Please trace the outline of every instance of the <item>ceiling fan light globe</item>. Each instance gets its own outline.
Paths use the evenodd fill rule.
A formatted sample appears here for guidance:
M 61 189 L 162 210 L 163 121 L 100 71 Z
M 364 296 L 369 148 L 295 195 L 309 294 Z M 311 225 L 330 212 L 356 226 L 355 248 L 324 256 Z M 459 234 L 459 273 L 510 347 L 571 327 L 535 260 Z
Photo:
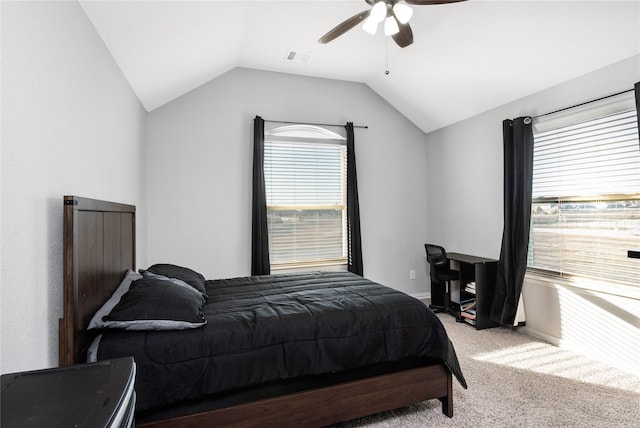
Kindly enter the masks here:
M 413 14 L 412 8 L 408 6 L 405 2 L 401 1 L 396 3 L 393 7 L 393 12 L 398 20 L 402 24 L 406 24 L 411 18 Z
M 383 1 L 378 1 L 373 7 L 370 12 L 369 18 L 367 19 L 371 19 L 373 20 L 377 23 L 383 21 L 387 15 L 387 7 L 385 2 Z
M 391 36 L 397 34 L 399 31 L 399 27 L 397 23 L 395 18 L 392 16 L 390 16 L 385 19 L 384 28 L 385 37 L 386 36 Z
M 365 20 L 362 26 L 362 29 L 366 32 L 372 35 L 375 35 L 377 30 L 378 24 L 378 22 L 374 20 L 370 17 Z

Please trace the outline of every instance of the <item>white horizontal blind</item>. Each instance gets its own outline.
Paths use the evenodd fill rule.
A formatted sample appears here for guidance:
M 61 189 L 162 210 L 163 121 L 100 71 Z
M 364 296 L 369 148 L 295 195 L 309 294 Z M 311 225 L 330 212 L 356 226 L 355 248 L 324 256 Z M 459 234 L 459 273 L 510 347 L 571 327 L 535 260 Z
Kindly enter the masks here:
M 640 150 L 635 109 L 535 134 L 534 153 L 532 223 L 528 267 L 563 275 L 578 275 L 600 280 L 639 286 L 640 263 L 627 257 L 627 250 L 640 246 Z
M 346 145 L 332 142 L 265 141 L 265 159 L 264 164 L 268 217 L 270 260 L 273 269 L 340 263 L 346 263 L 345 234 L 346 196 Z
M 610 194 L 634 194 L 640 191 L 640 156 L 635 110 L 622 113 L 541 133 L 535 135 L 534 160 L 533 198 L 550 197 L 596 196 Z

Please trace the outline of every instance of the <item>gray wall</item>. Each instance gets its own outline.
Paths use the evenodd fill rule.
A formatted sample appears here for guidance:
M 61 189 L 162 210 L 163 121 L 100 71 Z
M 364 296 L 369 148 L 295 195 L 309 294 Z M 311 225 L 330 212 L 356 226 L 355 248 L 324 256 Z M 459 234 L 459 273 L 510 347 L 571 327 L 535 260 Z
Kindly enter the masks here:
M 632 88 L 635 82 L 640 81 L 640 55 L 628 59 L 516 101 L 427 135 L 429 215 L 428 220 L 428 235 L 430 240 L 442 243 L 447 250 L 499 258 L 503 223 L 502 212 L 502 123 L 504 119 L 528 115 L 534 116 Z M 565 346 L 626 369 L 637 368 L 637 357 L 640 353 L 640 303 L 636 292 L 634 298 L 612 296 L 585 290 L 569 282 L 545 281 L 527 275 L 523 291 L 527 320 L 527 331 L 552 343 Z
M 426 239 L 427 159 L 424 133 L 363 84 L 236 68 L 148 115 L 148 204 L 150 215 L 148 226 L 149 262 L 183 263 L 211 278 L 250 275 L 251 188 L 253 132 L 253 118 L 258 114 L 265 119 L 319 123 L 368 125 L 369 129 L 355 129 L 355 135 L 363 246 L 364 272 L 371 279 L 412 294 L 428 293 L 423 243 Z M 416 270 L 416 280 L 409 280 L 410 269 Z
M 1 311 L 0 320 L 1 336 L 0 369 L 3 373 L 54 366 L 58 364 L 58 320 L 62 315 L 62 288 L 63 262 L 62 233 L 63 195 L 70 194 L 137 205 L 138 226 L 137 230 L 138 262 L 146 264 L 145 243 L 145 112 L 80 6 L 77 2 L 2 2 L 2 75 L 1 242 L 0 275 Z

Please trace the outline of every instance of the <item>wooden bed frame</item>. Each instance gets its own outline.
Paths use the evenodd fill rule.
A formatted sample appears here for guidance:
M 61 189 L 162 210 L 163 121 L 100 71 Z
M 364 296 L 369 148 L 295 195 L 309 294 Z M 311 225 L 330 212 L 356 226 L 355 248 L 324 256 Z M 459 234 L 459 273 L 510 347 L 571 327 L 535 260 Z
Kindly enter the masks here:
M 302 426 L 322 426 L 411 405 L 418 402 L 438 398 L 442 403 L 442 412 L 450 418 L 453 414 L 452 374 L 442 363 L 429 365 L 274 397 L 228 407 L 160 421 L 136 424 L 140 427 L 164 427 L 221 426 L 242 424 L 242 426 L 289 425 Z M 64 317 L 59 320 L 59 362 L 61 367 L 85 362 L 87 349 L 96 334 L 85 330 L 91 317 L 116 289 L 127 269 L 135 269 L 135 206 L 70 196 L 64 196 Z

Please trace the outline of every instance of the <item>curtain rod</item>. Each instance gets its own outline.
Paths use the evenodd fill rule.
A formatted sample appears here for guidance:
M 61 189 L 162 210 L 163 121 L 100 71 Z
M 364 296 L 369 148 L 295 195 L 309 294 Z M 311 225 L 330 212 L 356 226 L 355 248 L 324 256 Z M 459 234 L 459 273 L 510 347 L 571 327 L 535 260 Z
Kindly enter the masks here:
M 292 124 L 310 125 L 321 126 L 343 127 L 346 125 L 332 124 L 317 123 L 305 122 L 283 121 L 274 120 L 270 120 L 264 119 L 265 122 L 275 123 Z M 368 129 L 368 126 L 364 125 L 354 125 L 354 128 L 359 128 Z
M 592 100 L 581 103 L 571 106 L 563 108 L 550 112 L 531 117 L 535 119 L 545 116 L 557 113 L 577 107 L 578 107 L 595 102 L 620 95 L 625 93 L 634 91 L 634 88 L 608 95 Z

